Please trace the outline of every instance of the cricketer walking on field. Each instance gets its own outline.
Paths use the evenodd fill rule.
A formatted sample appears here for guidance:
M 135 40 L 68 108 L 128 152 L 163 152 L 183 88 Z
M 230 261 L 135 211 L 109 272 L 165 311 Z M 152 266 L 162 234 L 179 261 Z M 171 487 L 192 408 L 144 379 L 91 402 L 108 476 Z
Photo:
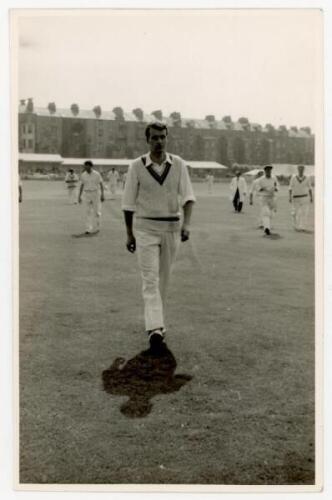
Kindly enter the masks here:
M 304 173 L 305 166 L 299 164 L 298 169 L 298 174 L 291 177 L 289 188 L 289 201 L 292 205 L 291 213 L 293 222 L 293 226 L 296 231 L 307 231 L 307 223 L 309 211 L 309 199 L 312 204 L 313 200 L 312 187 L 310 179 Z
M 122 200 L 127 236 L 127 250 L 132 253 L 137 249 L 138 261 L 142 279 L 145 323 L 145 327 L 152 349 L 162 346 L 165 333 L 164 310 L 166 293 L 172 268 L 179 245 L 180 239 L 184 242 L 189 239 L 189 230 L 192 208 L 195 198 L 186 165 L 180 157 L 166 152 L 168 130 L 165 124 L 158 122 L 153 122 L 146 127 L 145 133 L 150 152 L 133 161 L 128 171 Z M 179 198 L 183 209 L 183 220 L 181 224 L 181 214 Z
M 78 176 L 75 174 L 73 168 L 69 169 L 65 177 L 65 182 L 67 186 L 69 204 L 76 204 L 77 202 L 77 187 L 79 180 Z
M 259 194 L 261 202 L 261 219 L 263 226 L 265 235 L 269 236 L 271 233 L 271 221 L 277 210 L 276 196 L 279 189 L 279 184 L 275 176 L 272 176 L 272 166 L 267 164 L 264 168 L 264 175 L 257 180 L 256 189 Z M 250 205 L 253 205 L 253 193 L 250 193 Z
M 92 169 L 93 163 L 89 161 L 84 162 L 85 170 L 81 176 L 81 183 L 79 192 L 78 201 L 80 204 L 82 201 L 82 193 L 84 192 L 86 207 L 86 229 L 85 233 L 88 234 L 100 230 L 101 204 L 104 200 L 104 189 L 102 177 L 96 170 Z
M 235 212 L 240 213 L 242 209 L 246 194 L 247 194 L 247 185 L 245 179 L 241 176 L 241 172 L 239 170 L 231 181 L 230 186 L 231 195 L 231 200 L 233 204 Z
M 119 178 L 119 174 L 117 170 L 113 167 L 112 168 L 108 175 L 109 187 L 111 198 L 109 199 L 115 199 L 116 196 L 117 186 Z
M 250 188 L 249 195 L 249 199 L 252 200 L 256 199 L 258 206 L 259 204 L 259 214 L 257 218 L 257 224 L 259 229 L 263 229 L 264 228 L 262 219 L 261 208 L 261 201 L 258 184 L 259 178 L 264 175 L 264 172 L 261 170 L 258 172 L 256 177 L 252 183 Z

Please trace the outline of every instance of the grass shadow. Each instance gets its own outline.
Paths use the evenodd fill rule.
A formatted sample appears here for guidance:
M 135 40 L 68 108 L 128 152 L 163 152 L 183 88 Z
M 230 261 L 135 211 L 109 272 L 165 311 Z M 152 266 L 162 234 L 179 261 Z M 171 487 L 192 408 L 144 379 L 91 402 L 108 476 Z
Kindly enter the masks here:
M 270 235 L 265 235 L 264 233 L 263 237 L 267 239 L 274 240 L 282 239 L 282 236 L 278 233 L 270 233 Z
M 99 230 L 98 230 L 88 233 L 85 232 L 76 234 L 71 234 L 72 238 L 89 238 L 97 235 L 98 233 L 99 235 Z
M 174 375 L 177 364 L 174 356 L 165 343 L 158 353 L 149 349 L 141 352 L 131 359 L 127 361 L 123 358 L 116 358 L 109 369 L 103 371 L 102 376 L 104 390 L 109 394 L 123 396 L 127 396 L 128 400 L 120 406 L 120 410 L 124 415 L 130 418 L 139 418 L 146 417 L 151 411 L 153 406 L 151 400 L 154 396 L 176 392 L 183 386 L 191 380 L 193 376 L 182 374 Z

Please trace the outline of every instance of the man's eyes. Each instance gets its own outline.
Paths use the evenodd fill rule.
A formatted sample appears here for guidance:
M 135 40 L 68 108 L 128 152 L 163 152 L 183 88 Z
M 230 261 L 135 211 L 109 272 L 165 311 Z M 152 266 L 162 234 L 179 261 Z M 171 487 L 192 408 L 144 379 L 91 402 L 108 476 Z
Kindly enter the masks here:
M 158 136 L 154 136 L 150 137 L 153 139 L 151 140 L 165 139 L 166 137 L 166 135 L 162 135 Z

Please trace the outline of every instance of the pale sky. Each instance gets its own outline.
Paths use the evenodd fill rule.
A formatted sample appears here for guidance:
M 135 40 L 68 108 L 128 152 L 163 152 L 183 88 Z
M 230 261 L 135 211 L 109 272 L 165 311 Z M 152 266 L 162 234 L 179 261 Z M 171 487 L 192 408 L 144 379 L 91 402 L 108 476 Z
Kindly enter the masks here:
M 219 119 L 228 114 L 235 120 L 242 116 L 261 124 L 309 126 L 314 130 L 318 115 L 316 95 L 319 89 L 321 18 L 319 10 L 272 10 L 166 11 L 131 10 L 79 11 L 58 11 L 56 15 L 37 15 L 30 12 L 28 17 L 21 15 L 19 21 L 18 98 L 34 97 L 35 105 L 45 107 L 53 100 L 58 107 L 68 107 L 77 102 L 81 109 L 90 109 L 99 104 L 106 111 L 120 105 L 126 112 L 140 106 L 147 113 L 161 108 L 165 116 L 178 110 L 184 118 L 203 118 L 209 113 Z

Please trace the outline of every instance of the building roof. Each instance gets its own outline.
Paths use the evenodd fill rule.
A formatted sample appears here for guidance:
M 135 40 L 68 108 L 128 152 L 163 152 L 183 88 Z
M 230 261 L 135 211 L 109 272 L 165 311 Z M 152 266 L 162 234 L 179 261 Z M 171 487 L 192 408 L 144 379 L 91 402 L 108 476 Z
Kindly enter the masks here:
M 188 166 L 194 169 L 228 169 L 228 167 L 216 162 L 212 161 L 186 161 L 187 166 Z
M 272 172 L 273 175 L 282 176 L 280 175 L 289 176 L 297 173 L 297 168 L 298 164 L 282 164 L 270 163 L 273 167 Z M 252 165 L 253 169 L 247 172 L 244 172 L 244 175 L 256 175 L 259 170 L 263 170 L 265 166 L 258 166 Z M 305 165 L 305 171 L 304 173 L 310 176 L 313 176 L 315 172 L 315 167 L 312 165 Z
M 96 119 L 96 115 L 93 109 L 89 110 L 79 109 L 79 113 L 76 115 L 73 114 L 70 108 L 57 108 L 55 113 L 50 113 L 48 107 L 36 107 L 35 105 L 33 113 L 39 116 L 51 116 L 63 118 Z M 181 127 L 187 128 L 190 121 L 193 124 L 194 128 L 201 129 L 206 129 L 227 130 L 228 128 L 226 123 L 222 120 L 216 120 L 212 122 L 204 119 L 194 119 L 183 117 L 181 117 Z M 143 112 L 143 121 L 139 120 L 136 115 L 132 112 L 123 111 L 123 116 L 125 121 L 148 123 L 156 120 L 155 116 L 151 114 Z M 290 137 L 307 138 L 311 135 L 301 128 L 296 131 L 289 128 L 288 133 Z M 101 120 L 115 120 L 116 117 L 113 111 L 103 110 L 102 108 Z M 254 131 L 258 126 L 262 132 L 266 134 L 267 130 L 266 127 L 259 124 L 248 121 L 247 130 Z M 232 124 L 231 130 L 238 131 L 242 131 L 246 129 L 240 121 L 233 121 Z M 162 122 L 166 123 L 169 127 L 173 125 L 173 119 L 169 116 L 164 116 Z M 19 113 L 25 114 L 26 110 L 26 105 L 19 104 Z M 274 128 L 277 132 L 277 127 Z
M 55 154 L 47 154 L 25 153 L 19 153 L 19 160 L 27 162 L 47 162 L 62 163 L 63 159 L 61 155 Z
M 83 165 L 85 161 L 90 160 L 96 166 L 128 166 L 128 168 L 132 161 L 133 160 L 127 159 L 112 159 L 106 158 L 108 159 L 95 158 L 97 159 L 91 158 L 63 158 L 63 165 L 67 166 L 72 165 Z

